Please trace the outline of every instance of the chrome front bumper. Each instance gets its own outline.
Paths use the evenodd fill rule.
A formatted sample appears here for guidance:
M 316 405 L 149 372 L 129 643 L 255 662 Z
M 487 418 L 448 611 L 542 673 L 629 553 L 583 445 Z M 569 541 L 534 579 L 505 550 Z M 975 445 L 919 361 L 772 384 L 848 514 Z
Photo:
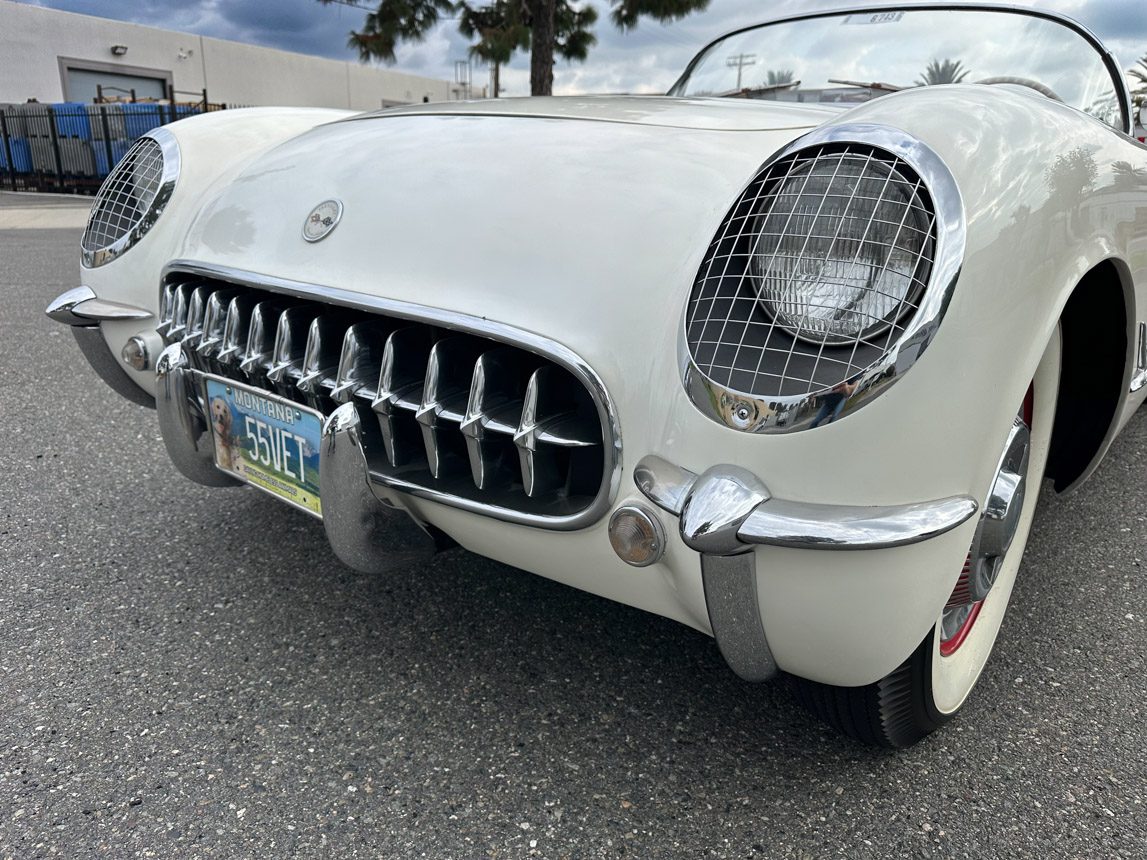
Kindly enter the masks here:
M 735 673 L 746 680 L 759 681 L 772 677 L 778 671 L 761 617 L 754 545 L 820 550 L 879 550 L 912 545 L 951 531 L 977 514 L 979 505 L 969 496 L 957 496 L 926 503 L 879 507 L 860 507 L 808 504 L 774 499 L 760 479 L 740 466 L 718 465 L 699 475 L 680 468 L 659 457 L 647 456 L 638 463 L 633 476 L 638 489 L 655 505 L 678 518 L 679 532 L 685 544 L 700 554 L 705 598 L 711 627 L 721 653 Z
M 442 536 L 415 516 L 403 503 L 401 495 L 370 480 L 367 441 L 355 403 L 346 403 L 336 409 L 324 422 L 320 447 L 319 476 L 323 500 L 323 523 L 329 542 L 338 558 L 353 569 L 368 573 L 378 573 L 421 556 L 428 556 L 445 545 Z M 197 483 L 211 487 L 234 486 L 237 480 L 216 467 L 199 372 L 190 366 L 179 343 L 165 347 L 157 363 L 157 412 L 161 434 L 170 459 L 184 476 Z M 408 517 L 417 528 L 405 528 Z

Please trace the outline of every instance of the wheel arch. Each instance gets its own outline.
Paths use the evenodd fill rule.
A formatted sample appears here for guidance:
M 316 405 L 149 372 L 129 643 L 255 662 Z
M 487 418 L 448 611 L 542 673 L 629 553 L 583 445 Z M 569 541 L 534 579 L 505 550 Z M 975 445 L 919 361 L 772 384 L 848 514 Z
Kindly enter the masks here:
M 1062 364 L 1056 414 L 1046 475 L 1053 479 L 1056 491 L 1062 493 L 1075 489 L 1094 471 L 1115 436 L 1128 385 L 1129 346 L 1132 342 L 1131 325 L 1135 318 L 1132 280 L 1126 264 L 1117 258 L 1108 258 L 1092 267 L 1076 285 L 1064 308 L 1060 319 L 1063 341 Z

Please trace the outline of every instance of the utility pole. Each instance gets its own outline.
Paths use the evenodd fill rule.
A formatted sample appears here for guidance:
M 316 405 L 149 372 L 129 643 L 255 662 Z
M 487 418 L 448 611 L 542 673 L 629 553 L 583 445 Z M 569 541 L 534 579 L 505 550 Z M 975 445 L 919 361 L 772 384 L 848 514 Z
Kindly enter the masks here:
M 756 64 L 756 54 L 751 54 L 741 53 L 727 58 L 726 65 L 731 68 L 736 66 L 737 70 L 737 79 L 736 90 L 742 89 L 742 76 L 744 66 Z

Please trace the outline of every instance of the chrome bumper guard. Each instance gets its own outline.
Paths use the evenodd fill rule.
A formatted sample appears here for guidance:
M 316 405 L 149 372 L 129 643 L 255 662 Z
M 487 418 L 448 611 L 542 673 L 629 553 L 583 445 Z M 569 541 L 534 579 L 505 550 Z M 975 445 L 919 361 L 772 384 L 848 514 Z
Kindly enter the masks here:
M 108 346 L 100 329 L 100 323 L 130 320 L 145 320 L 151 316 L 150 311 L 132 306 L 99 299 L 89 287 L 81 286 L 67 291 L 52 301 L 45 310 L 46 315 L 55 321 L 69 326 L 81 351 L 92 368 L 108 386 L 129 401 L 151 408 L 155 407 L 155 400 L 131 379 L 120 360 Z
M 969 496 L 957 496 L 930 502 L 878 507 L 862 507 L 800 503 L 773 498 L 762 481 L 746 469 L 730 465 L 717 465 L 698 475 L 655 456 L 647 456 L 638 463 L 633 476 L 638 489 L 655 505 L 678 518 L 682 540 L 701 555 L 703 584 L 711 627 L 721 653 L 735 673 L 749 681 L 767 680 L 778 672 L 761 619 L 753 547 L 759 545 L 822 550 L 870 550 L 912 545 L 952 530 L 976 515 L 979 505 Z
M 336 408 L 323 424 L 319 466 L 324 528 L 333 551 L 346 565 L 365 573 L 380 573 L 395 566 L 414 563 L 449 545 L 449 541 L 418 519 L 397 494 L 370 480 L 368 444 L 355 403 L 348 403 Z M 242 483 L 217 468 L 209 432 L 200 371 L 191 367 L 179 343 L 166 347 L 157 361 L 157 410 L 160 429 L 167 453 L 179 471 L 190 480 L 211 487 L 232 486 Z M 409 528 L 411 519 L 418 528 Z

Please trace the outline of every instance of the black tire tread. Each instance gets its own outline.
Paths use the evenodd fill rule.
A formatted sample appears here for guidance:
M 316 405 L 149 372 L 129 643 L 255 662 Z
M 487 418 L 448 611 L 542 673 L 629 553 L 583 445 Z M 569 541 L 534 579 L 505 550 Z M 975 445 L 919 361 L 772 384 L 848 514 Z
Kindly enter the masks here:
M 901 749 L 912 745 L 953 717 L 938 713 L 932 704 L 930 687 L 932 638 L 931 632 L 912 655 L 893 671 L 875 683 L 859 687 L 840 687 L 793 676 L 796 697 L 804 706 L 834 729 L 862 743 L 886 749 Z

